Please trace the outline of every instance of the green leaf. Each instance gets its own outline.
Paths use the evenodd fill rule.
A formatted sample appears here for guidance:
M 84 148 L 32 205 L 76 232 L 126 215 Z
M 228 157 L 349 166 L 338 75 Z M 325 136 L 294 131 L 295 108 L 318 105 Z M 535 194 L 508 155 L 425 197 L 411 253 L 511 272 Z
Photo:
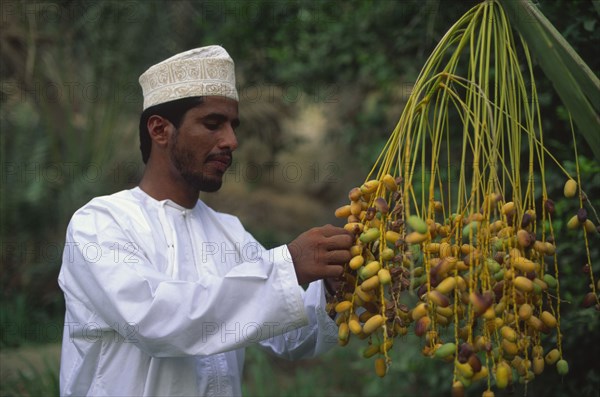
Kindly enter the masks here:
M 592 0 L 592 3 L 598 15 L 600 15 L 600 1 L 598 0 Z
M 588 19 L 590 20 L 587 20 L 583 23 L 584 29 L 590 32 L 593 32 L 595 25 L 597 21 L 593 19 Z
M 547 19 L 529 0 L 499 0 L 507 12 L 512 24 L 521 35 L 529 47 L 530 51 L 536 58 L 545 74 L 553 84 L 562 101 L 569 111 L 579 131 L 583 136 L 591 148 L 596 159 L 600 161 L 600 117 L 598 113 L 600 109 L 600 81 L 576 52 Z

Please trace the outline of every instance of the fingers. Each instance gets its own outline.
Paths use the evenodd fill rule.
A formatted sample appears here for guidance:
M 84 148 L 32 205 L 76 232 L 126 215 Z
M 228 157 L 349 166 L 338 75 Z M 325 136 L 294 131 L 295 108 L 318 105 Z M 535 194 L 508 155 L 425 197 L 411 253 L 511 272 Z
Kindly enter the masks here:
M 324 237 L 330 237 L 340 235 L 345 235 L 352 236 L 349 232 L 342 228 L 334 226 L 330 224 L 321 227 L 320 229 Z
M 342 276 L 343 274 L 343 266 L 339 265 L 329 265 L 324 267 L 324 273 L 325 273 L 323 278 L 338 278 Z
M 347 250 L 338 250 L 328 251 L 325 255 L 325 262 L 331 264 L 344 264 L 350 261 L 351 260 L 351 256 L 350 252 L 346 249 Z
M 349 250 L 351 246 L 352 246 L 354 242 L 354 238 L 348 233 L 340 234 L 325 238 L 326 244 L 325 242 L 326 249 L 331 250 Z
M 324 278 L 337 278 L 343 276 L 343 265 L 347 263 L 351 258 L 350 249 L 354 242 L 354 236 L 343 228 L 336 227 L 332 225 L 325 225 L 325 226 L 314 228 L 302 234 L 288 245 L 295 269 L 298 280 L 301 284 Z M 293 247 L 297 249 L 292 252 Z
M 324 246 L 325 250 L 325 253 L 321 252 L 324 256 L 322 259 L 329 264 L 338 264 L 342 265 L 346 263 L 351 259 L 351 255 L 349 251 L 354 242 L 353 236 L 344 229 L 335 227 L 330 225 L 323 226 L 323 235 L 330 235 L 325 238 Z

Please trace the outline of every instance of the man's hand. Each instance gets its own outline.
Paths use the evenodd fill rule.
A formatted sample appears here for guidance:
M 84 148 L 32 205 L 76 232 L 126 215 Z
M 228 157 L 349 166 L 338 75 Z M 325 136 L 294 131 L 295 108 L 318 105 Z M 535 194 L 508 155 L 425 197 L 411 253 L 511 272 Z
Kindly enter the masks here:
M 343 265 L 351 259 L 350 251 L 349 250 L 354 241 L 353 236 L 348 232 L 342 228 L 335 227 L 331 225 L 314 228 L 303 233 L 288 245 L 292 258 L 296 274 L 299 284 L 303 285 L 319 279 L 340 277 L 343 273 Z

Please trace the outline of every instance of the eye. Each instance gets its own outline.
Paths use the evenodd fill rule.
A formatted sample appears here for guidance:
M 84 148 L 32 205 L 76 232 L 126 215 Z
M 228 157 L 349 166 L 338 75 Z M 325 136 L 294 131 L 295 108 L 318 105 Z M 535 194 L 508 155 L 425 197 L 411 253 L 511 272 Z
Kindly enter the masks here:
M 204 124 L 207 129 L 210 130 L 214 131 L 219 129 L 220 127 L 220 123 L 206 123 Z

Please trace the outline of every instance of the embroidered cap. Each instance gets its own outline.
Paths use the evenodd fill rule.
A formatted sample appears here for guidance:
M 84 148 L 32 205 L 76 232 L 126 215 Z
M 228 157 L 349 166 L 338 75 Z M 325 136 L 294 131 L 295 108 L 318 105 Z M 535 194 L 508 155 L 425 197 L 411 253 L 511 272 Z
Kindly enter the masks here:
M 144 110 L 152 106 L 179 99 L 196 96 L 222 96 L 239 101 L 235 80 L 234 62 L 225 49 L 219 46 L 214 45 L 194 49 L 175 55 L 147 69 L 138 79 L 143 92 L 144 101 L 143 106 Z

